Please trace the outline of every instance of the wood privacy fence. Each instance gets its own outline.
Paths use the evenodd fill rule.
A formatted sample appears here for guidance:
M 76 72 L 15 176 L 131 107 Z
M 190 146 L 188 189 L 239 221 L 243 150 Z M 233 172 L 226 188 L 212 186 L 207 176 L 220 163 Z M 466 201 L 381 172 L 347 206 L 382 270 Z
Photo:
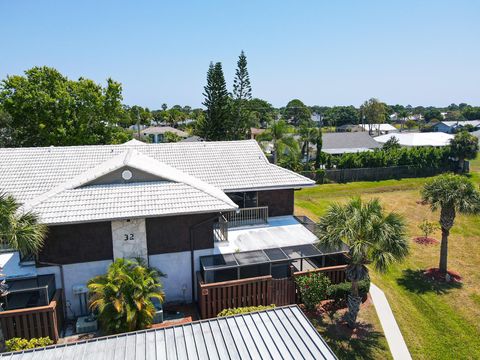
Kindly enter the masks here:
M 45 306 L 36 307 L 5 311 L 0 312 L 0 325 L 2 329 L 5 340 L 17 337 L 28 339 L 43 337 L 48 337 L 56 343 L 58 341 L 63 324 L 63 316 L 62 295 L 61 290 L 57 290 L 52 300 L 49 305 Z
M 297 291 L 294 278 L 300 276 L 320 272 L 325 274 L 335 284 L 345 281 L 345 273 L 346 265 L 341 265 L 331 267 L 321 268 L 311 271 L 298 272 L 294 273 L 292 277 L 281 279 L 274 279 L 271 275 L 245 279 L 206 284 L 204 283 L 200 273 L 197 273 L 198 285 L 198 300 L 200 311 L 200 315 L 202 319 L 215 317 L 221 311 L 228 308 L 244 307 L 275 304 L 277 306 L 281 306 L 294 304 L 298 301 Z

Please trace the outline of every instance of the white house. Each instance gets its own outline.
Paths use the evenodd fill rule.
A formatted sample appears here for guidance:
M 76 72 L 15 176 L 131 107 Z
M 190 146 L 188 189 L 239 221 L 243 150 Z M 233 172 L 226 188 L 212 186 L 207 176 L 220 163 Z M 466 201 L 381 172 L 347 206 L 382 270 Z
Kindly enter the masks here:
M 381 144 L 385 143 L 392 138 L 396 138 L 401 146 L 409 147 L 422 146 L 432 146 L 436 147 L 441 146 L 447 146 L 454 137 L 453 135 L 437 132 L 418 132 L 416 133 L 399 133 L 382 135 L 374 138 L 374 140 Z

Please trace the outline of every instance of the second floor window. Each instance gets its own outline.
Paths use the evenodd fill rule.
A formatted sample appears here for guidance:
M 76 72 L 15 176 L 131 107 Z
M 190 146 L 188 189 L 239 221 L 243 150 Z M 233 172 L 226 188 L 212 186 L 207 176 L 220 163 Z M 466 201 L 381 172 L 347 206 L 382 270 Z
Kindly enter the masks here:
M 237 192 L 235 193 L 227 193 L 227 194 L 233 202 L 237 204 L 240 208 L 245 208 L 256 207 L 258 206 L 257 193 L 258 192 Z

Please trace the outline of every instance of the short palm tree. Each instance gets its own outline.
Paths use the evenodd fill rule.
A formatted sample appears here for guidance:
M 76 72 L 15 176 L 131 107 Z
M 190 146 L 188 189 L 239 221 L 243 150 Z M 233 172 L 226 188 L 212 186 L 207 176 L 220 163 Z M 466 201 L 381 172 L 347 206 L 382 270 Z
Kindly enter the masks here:
M 422 197 L 424 201 L 429 203 L 432 211 L 440 209 L 440 217 L 439 221 L 441 228 L 442 235 L 440 255 L 439 269 L 441 273 L 446 275 L 447 271 L 448 249 L 448 239 L 450 231 L 454 224 L 455 217 L 457 212 L 466 214 L 471 213 L 478 213 L 480 210 L 480 194 L 472 182 L 465 176 L 449 174 L 442 174 L 428 181 L 424 186 L 422 193 Z
M 4 247 L 20 251 L 24 255 L 32 255 L 37 253 L 42 248 L 47 231 L 47 227 L 43 224 L 41 224 L 38 215 L 32 212 L 23 212 L 21 209 L 21 204 L 17 202 L 13 196 L 4 193 L 0 193 L 0 244 Z
M 464 164 L 466 159 L 475 159 L 478 153 L 479 149 L 479 143 L 478 138 L 466 131 L 462 131 L 457 133 L 454 138 L 450 142 L 450 146 L 451 154 L 458 159 L 458 168 L 459 172 L 464 172 Z
M 116 259 L 110 266 L 106 274 L 95 277 L 89 281 L 88 286 L 90 293 L 90 308 L 98 312 L 100 322 L 107 333 L 119 333 L 143 329 L 151 324 L 155 315 L 155 307 L 151 299 L 155 298 L 163 303 L 164 295 L 159 278 L 162 274 L 158 270 L 145 266 L 143 260 Z
M 319 221 L 317 233 L 320 245 L 330 247 L 337 247 L 344 243 L 349 246 L 347 278 L 351 283 L 351 293 L 348 297 L 348 311 L 346 319 L 350 327 L 354 327 L 361 302 L 358 287 L 358 282 L 369 277 L 367 265 L 372 264 L 377 271 L 385 271 L 391 263 L 403 259 L 408 253 L 408 244 L 405 234 L 405 224 L 403 218 L 399 214 L 392 212 L 386 214 L 378 199 L 374 199 L 364 203 L 360 198 L 353 198 L 346 205 L 335 203 L 330 205 L 326 213 Z
M 279 157 L 287 152 L 292 153 L 299 153 L 299 147 L 297 142 L 291 134 L 291 128 L 284 119 L 277 121 L 273 121 L 266 131 L 257 137 L 258 142 L 266 141 L 270 141 L 273 143 L 274 153 L 274 163 L 276 164 Z

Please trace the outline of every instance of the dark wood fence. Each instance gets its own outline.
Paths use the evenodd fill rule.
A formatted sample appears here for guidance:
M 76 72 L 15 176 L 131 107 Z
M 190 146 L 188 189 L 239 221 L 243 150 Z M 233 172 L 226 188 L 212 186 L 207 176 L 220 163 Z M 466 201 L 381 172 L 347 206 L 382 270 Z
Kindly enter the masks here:
M 198 300 L 200 311 L 200 315 L 202 319 L 214 317 L 221 311 L 228 308 L 244 307 L 275 304 L 277 306 L 281 306 L 293 304 L 297 303 L 297 291 L 294 278 L 300 276 L 320 272 L 325 274 L 335 284 L 345 281 L 345 273 L 346 265 L 341 265 L 300 272 L 295 272 L 292 277 L 281 279 L 273 279 L 270 275 L 252 278 L 205 284 L 200 273 L 197 273 L 198 285 Z
M 28 339 L 42 337 L 48 337 L 55 342 L 58 341 L 63 324 L 63 312 L 61 290 L 57 290 L 50 304 L 46 306 L 19 309 L 0 312 L 0 325 L 2 329 L 5 340 L 17 337 Z

